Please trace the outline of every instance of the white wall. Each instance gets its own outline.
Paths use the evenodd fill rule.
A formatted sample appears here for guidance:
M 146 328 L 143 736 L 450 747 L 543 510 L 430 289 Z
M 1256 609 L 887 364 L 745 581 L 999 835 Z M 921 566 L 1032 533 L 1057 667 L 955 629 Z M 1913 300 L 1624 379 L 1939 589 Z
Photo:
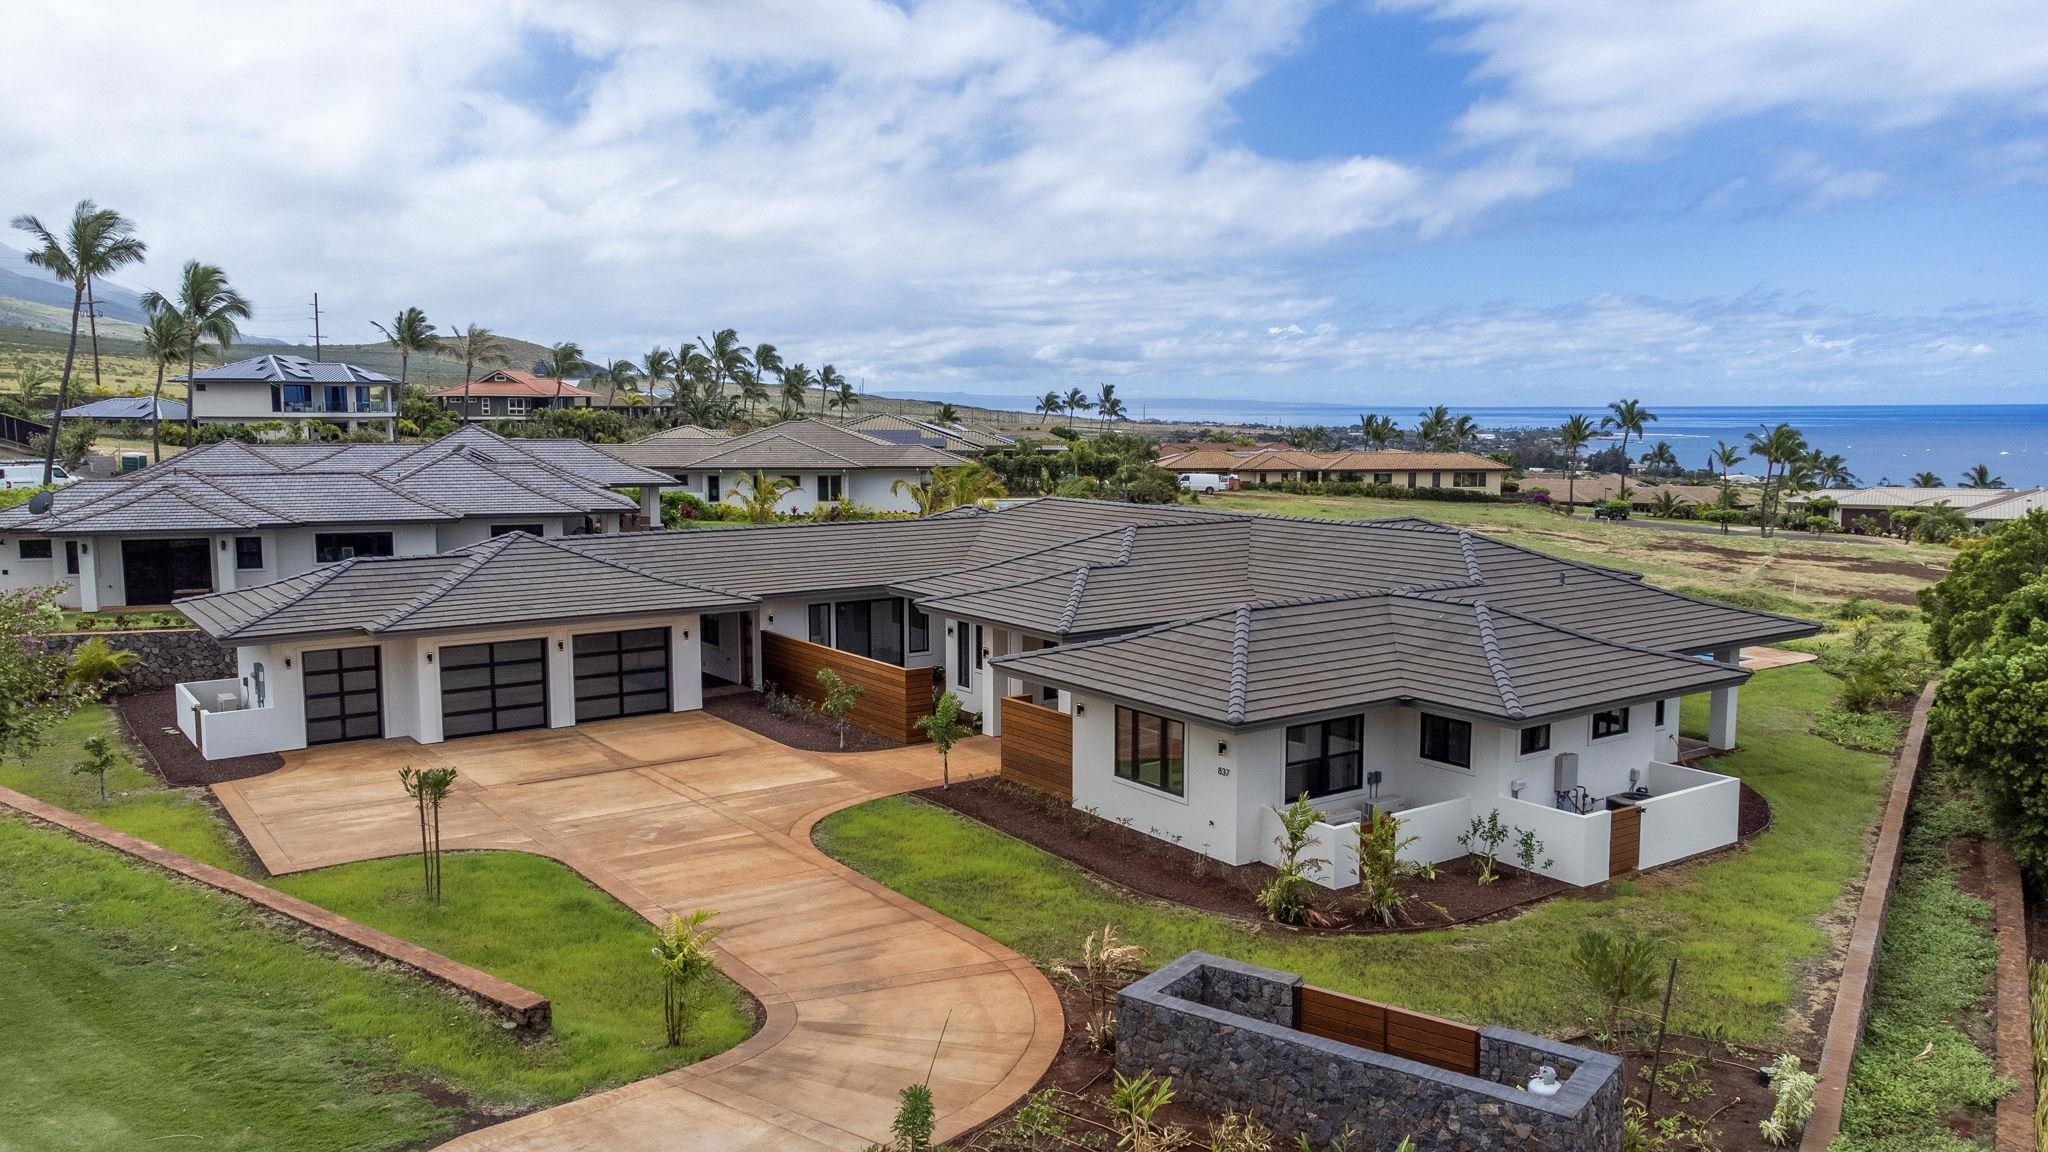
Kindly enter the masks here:
M 582 517 L 504 516 L 476 517 L 436 526 L 436 551 L 446 552 L 483 542 L 491 538 L 493 527 L 500 525 L 527 524 L 539 524 L 544 538 L 565 535 L 582 525 Z
M 1734 778 L 1669 764 L 1652 764 L 1647 779 L 1653 795 L 1637 805 L 1642 810 L 1638 867 L 1647 868 L 1718 848 L 1736 841 L 1739 829 L 1740 783 Z
M 840 476 L 843 494 L 857 503 L 883 511 L 916 512 L 915 500 L 907 493 L 898 494 L 892 491 L 895 480 L 904 479 L 914 484 L 923 482 L 928 475 L 915 469 L 869 469 L 813 470 L 764 470 L 768 476 L 791 476 L 798 479 L 800 485 L 777 502 L 778 511 L 788 514 L 807 514 L 817 507 L 817 476 L 822 475 Z M 750 471 L 727 471 L 720 474 L 720 502 L 728 502 L 733 493 L 745 491 L 742 483 L 754 474 Z M 691 476 L 692 482 L 683 489 L 700 497 L 705 495 L 701 473 L 680 473 Z
M 1552 721 L 1550 749 L 1525 756 L 1520 754 L 1520 728 L 1495 728 L 1500 769 L 1489 792 L 1508 795 L 1515 779 L 1526 783 L 1521 798 L 1546 805 L 1553 799 L 1554 759 L 1560 753 L 1576 753 L 1579 757 L 1578 777 L 1581 784 L 1595 800 L 1629 790 L 1629 770 L 1644 770 L 1653 759 L 1675 760 L 1679 708 L 1676 700 L 1667 702 L 1663 728 L 1654 725 L 1655 705 L 1648 702 L 1632 706 L 1628 733 L 1592 740 L 1592 716 L 1588 714 Z M 1475 764 L 1481 763 L 1477 753 L 1479 725 L 1475 725 Z
M 1538 868 L 1539 872 L 1581 887 L 1599 883 L 1608 878 L 1608 852 L 1612 826 L 1610 813 L 1603 809 L 1583 816 L 1549 807 L 1503 797 L 1491 804 L 1473 804 L 1472 816 L 1484 821 L 1493 808 L 1500 810 L 1502 822 L 1516 829 L 1532 829 L 1542 844 L 1542 855 L 1552 861 L 1551 868 Z M 1501 860 L 1515 865 L 1513 834 L 1499 850 Z
M 1074 805 L 1164 839 L 1179 837 L 1181 846 L 1232 864 L 1250 862 L 1241 845 L 1250 838 L 1239 825 L 1258 813 L 1241 808 L 1236 778 L 1219 770 L 1231 770 L 1239 761 L 1235 749 L 1219 753 L 1218 742 L 1231 743 L 1231 737 L 1216 729 L 1190 724 L 1186 728 L 1184 784 L 1185 796 L 1177 797 L 1153 788 L 1117 778 L 1113 772 L 1115 702 L 1078 693 L 1074 696 Z
M 702 644 L 692 646 L 700 648 L 700 665 L 702 673 L 737 682 L 741 675 L 740 642 L 742 631 L 740 620 L 742 612 L 718 614 L 720 634 L 718 646 L 714 647 Z M 701 625 L 698 631 L 701 637 Z

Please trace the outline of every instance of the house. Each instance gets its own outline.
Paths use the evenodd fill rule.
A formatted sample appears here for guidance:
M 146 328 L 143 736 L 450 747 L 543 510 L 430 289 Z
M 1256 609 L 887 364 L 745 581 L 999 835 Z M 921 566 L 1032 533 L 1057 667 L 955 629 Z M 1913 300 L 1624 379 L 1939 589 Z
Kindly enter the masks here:
M 1677 720 L 1684 697 L 1707 697 L 1709 745 L 1734 746 L 1743 647 L 1813 634 L 1816 624 L 1658 590 L 1631 573 L 1563 560 L 1417 519 L 1338 522 L 1042 498 L 918 519 L 483 541 L 446 556 L 355 558 L 283 581 L 179 602 L 197 623 L 237 653 L 237 677 L 179 686 L 179 723 L 209 757 L 285 749 L 320 741 L 402 735 L 420 741 L 698 707 L 705 684 L 740 683 L 811 694 L 818 667 L 835 667 L 865 684 L 855 722 L 903 741 L 943 686 L 1000 742 L 1003 774 L 1231 865 L 1272 859 L 1277 807 L 1305 793 L 1325 812 L 1323 884 L 1347 884 L 1356 824 L 1373 810 L 1398 814 L 1415 855 L 1438 861 L 1462 854 L 1456 835 L 1491 812 L 1544 842 L 1545 872 L 1580 885 L 1720 847 L 1737 838 L 1739 782 L 1683 764 Z
M 891 414 L 874 414 L 840 425 L 845 428 L 892 442 L 925 444 L 950 452 L 966 454 L 1013 447 L 1018 443 L 1015 439 L 992 431 L 964 424 L 922 420 Z
M 1234 475 L 1244 484 L 1314 483 L 1351 482 L 1414 488 L 1449 488 L 1499 494 L 1510 467 L 1500 462 L 1470 453 L 1411 452 L 1403 451 L 1320 453 L 1281 448 L 1242 450 L 1219 447 L 1201 447 L 1158 458 L 1158 466 L 1177 473 Z
M 313 361 L 296 355 L 267 354 L 174 377 L 175 381 L 187 384 L 191 418 L 200 423 L 321 422 L 338 426 L 348 433 L 369 428 L 395 440 L 400 381 L 369 369 L 346 363 Z
M 1681 484 L 1638 476 L 1625 478 L 1615 473 L 1592 474 L 1584 473 L 1568 478 L 1563 472 L 1547 473 L 1532 471 L 1521 480 L 1521 492 L 1528 493 L 1539 489 L 1549 493 L 1553 503 L 1584 507 L 1607 503 L 1625 494 L 1634 511 L 1646 513 L 1661 494 L 1669 493 L 1684 504 L 1704 508 L 1717 505 L 1721 498 L 1721 487 L 1711 484 Z M 1736 484 L 1733 488 L 1736 507 L 1748 507 L 1754 502 L 1743 488 Z
M 607 446 L 603 449 L 625 462 L 673 476 L 681 490 L 715 504 L 726 500 L 758 474 L 782 479 L 790 489 L 777 505 L 782 513 L 804 514 L 821 505 L 849 501 L 885 512 L 916 512 L 915 497 L 898 487 L 927 483 L 933 469 L 966 464 L 967 459 L 925 443 L 900 443 L 820 420 L 798 418 L 736 436 L 695 434 L 703 430 L 671 429 L 628 444 Z
M 1847 528 L 1866 521 L 1880 531 L 1890 530 L 1895 512 L 1908 509 L 1922 510 L 1941 504 L 1960 510 L 1975 528 L 1992 527 L 2023 516 L 2033 508 L 2048 507 L 2048 488 L 2017 489 L 1999 488 L 1881 486 L 1861 489 L 1826 490 L 1803 494 L 1792 502 L 1802 506 L 1815 497 L 1825 496 L 1836 501 L 1837 507 L 1828 514 L 1837 525 Z
M 58 586 L 61 606 L 89 611 L 121 606 L 162 606 L 179 597 L 268 583 L 352 556 L 422 556 L 447 552 L 514 529 L 548 537 L 586 532 L 616 532 L 659 517 L 658 493 L 671 479 L 618 461 L 578 441 L 508 440 L 472 426 L 429 444 L 244 444 L 233 440 L 195 448 L 158 465 L 110 479 L 78 483 L 55 492 L 46 511 L 25 503 L 0 512 L 0 589 Z M 614 489 L 638 488 L 638 501 Z
M 187 405 L 174 400 L 155 400 L 148 396 L 114 396 L 65 409 L 61 415 L 67 420 L 86 419 L 105 422 L 116 421 L 131 421 L 146 424 L 154 417 L 164 423 L 183 423 L 187 417 Z
M 526 420 L 531 413 L 548 408 L 589 408 L 596 400 L 596 393 L 578 384 L 516 369 L 497 369 L 467 383 L 442 388 L 429 393 L 434 399 L 466 420 Z

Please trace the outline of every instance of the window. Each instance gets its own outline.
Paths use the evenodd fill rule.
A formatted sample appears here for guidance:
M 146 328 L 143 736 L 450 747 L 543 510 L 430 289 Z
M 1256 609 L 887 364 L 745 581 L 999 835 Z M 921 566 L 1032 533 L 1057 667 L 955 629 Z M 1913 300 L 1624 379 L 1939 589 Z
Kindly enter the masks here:
M 316 533 L 316 563 L 330 563 L 353 557 L 393 556 L 393 537 L 390 532 L 378 533 Z
M 508 523 L 506 524 L 495 524 L 490 527 L 490 535 L 494 537 L 516 532 L 523 532 L 537 537 L 544 535 L 543 525 L 539 523 Z
M 507 398 L 507 412 L 509 416 L 520 417 L 526 415 L 528 410 L 528 401 L 524 398 Z
M 908 627 L 907 648 L 910 653 L 925 653 L 929 651 L 929 618 L 927 614 L 910 606 L 908 610 Z
M 1416 487 L 1417 479 L 1417 473 L 1413 471 L 1406 472 L 1407 480 L 1406 486 L 1411 488 Z
M 483 397 L 478 400 L 479 410 L 479 415 L 489 417 L 492 413 L 492 400 L 488 397 Z
M 829 646 L 831 642 L 832 605 L 828 603 L 814 603 L 808 607 L 808 630 L 807 639 L 814 644 Z
M 1654 726 L 1660 728 L 1666 726 L 1666 701 L 1660 699 L 1654 703 Z
M 1116 710 L 1115 776 L 1180 797 L 1184 795 L 1184 724 L 1120 706 Z
M 1305 793 L 1312 797 L 1321 797 L 1362 787 L 1362 717 L 1351 716 L 1308 725 L 1290 726 L 1286 732 L 1285 784 L 1281 804 L 1288 803 Z
M 700 625 L 701 641 L 703 646 L 713 648 L 721 647 L 721 622 L 719 616 L 707 615 L 701 618 Z
M 714 473 L 706 475 L 706 500 L 712 503 L 720 502 L 721 490 L 720 476 Z
M 65 541 L 65 565 L 67 575 L 78 575 L 80 570 L 79 551 L 78 541 Z
M 284 412 L 311 412 L 313 404 L 312 389 L 310 385 L 280 385 L 272 387 L 273 411 Z
M 1520 732 L 1520 754 L 1525 756 L 1550 750 L 1551 744 L 1551 732 L 1550 725 L 1545 724 L 1523 728 Z
M 1419 755 L 1424 759 L 1469 768 L 1470 764 L 1471 726 L 1469 722 L 1425 713 L 1421 717 L 1421 738 Z
M 1485 484 L 1484 473 L 1477 471 L 1459 471 L 1453 473 L 1452 486 L 1466 488 L 1483 488 Z
M 816 498 L 819 503 L 836 503 L 842 499 L 843 491 L 843 477 L 839 475 L 829 475 L 821 474 L 816 477 Z
M 1627 733 L 1629 729 L 1629 708 L 1605 711 L 1595 713 L 1592 719 L 1592 739 L 1599 739 Z
M 954 670 L 955 682 L 964 691 L 972 687 L 972 670 L 974 658 L 972 640 L 968 624 L 963 621 L 956 621 L 954 627 L 955 639 Z
M 833 646 L 842 651 L 899 666 L 903 663 L 903 602 L 899 597 L 834 603 Z
M 1391 472 L 1376 472 L 1372 474 L 1372 483 L 1376 485 L 1382 485 L 1391 486 L 1394 481 L 1394 474 Z
M 25 560 L 32 559 L 51 559 L 53 554 L 52 542 L 46 539 L 40 540 L 22 539 L 18 544 L 20 558 Z
M 264 551 L 262 537 L 244 536 L 235 539 L 236 566 L 238 570 L 257 570 L 264 568 Z
M 986 652 L 983 625 L 977 624 L 973 627 L 974 651 L 974 667 L 978 670 L 984 667 Z
M 1441 471 L 1431 471 L 1431 488 L 1440 488 L 1443 484 L 1443 475 Z

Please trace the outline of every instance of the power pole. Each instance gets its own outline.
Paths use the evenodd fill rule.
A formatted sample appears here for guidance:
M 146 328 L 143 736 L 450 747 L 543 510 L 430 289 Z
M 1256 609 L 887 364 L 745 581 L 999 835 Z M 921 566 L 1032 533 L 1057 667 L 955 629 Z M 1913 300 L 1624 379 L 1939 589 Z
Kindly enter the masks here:
M 322 360 L 322 347 L 320 323 L 321 310 L 319 304 L 318 292 L 314 292 L 312 299 L 312 316 L 314 328 L 314 337 L 316 354 L 315 359 L 317 363 Z

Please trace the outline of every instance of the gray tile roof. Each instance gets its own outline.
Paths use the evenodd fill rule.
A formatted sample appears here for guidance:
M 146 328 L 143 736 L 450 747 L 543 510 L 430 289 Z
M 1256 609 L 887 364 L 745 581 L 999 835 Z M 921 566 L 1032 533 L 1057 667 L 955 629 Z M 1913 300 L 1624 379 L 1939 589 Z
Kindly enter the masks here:
M 67 419 L 124 420 L 148 420 L 155 412 L 164 422 L 183 422 L 187 417 L 186 405 L 176 400 L 155 400 L 148 396 L 117 396 L 103 399 L 65 409 L 62 416 Z
M 874 468 L 928 469 L 966 464 L 965 458 L 928 445 L 895 443 L 822 421 L 806 419 L 787 421 L 739 436 L 710 438 L 666 436 L 660 433 L 632 443 L 605 447 L 605 451 L 627 463 L 666 470 L 840 470 Z
M 268 354 L 195 371 L 189 379 L 202 383 L 220 383 L 243 382 L 268 383 L 397 384 L 397 379 L 357 365 L 337 362 L 318 362 L 300 356 L 280 354 Z M 179 375 L 171 379 L 186 382 L 187 376 Z

